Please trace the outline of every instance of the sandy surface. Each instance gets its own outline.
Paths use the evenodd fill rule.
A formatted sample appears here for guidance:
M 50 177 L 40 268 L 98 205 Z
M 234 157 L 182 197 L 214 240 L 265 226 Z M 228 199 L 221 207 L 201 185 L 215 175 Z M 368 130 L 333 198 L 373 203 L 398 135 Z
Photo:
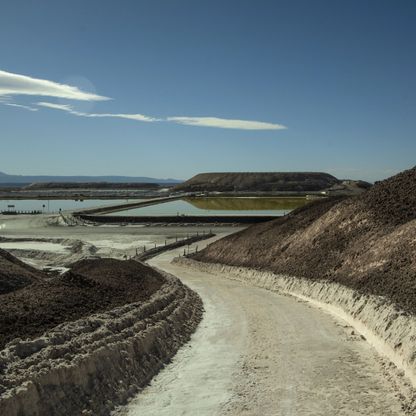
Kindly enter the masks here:
M 401 404 L 394 389 L 383 375 L 383 365 L 372 348 L 345 323 L 305 303 L 213 274 L 191 270 L 182 266 L 170 264 L 172 258 L 183 251 L 179 249 L 154 258 L 150 263 L 179 277 L 202 297 L 206 311 L 203 320 L 189 343 L 181 349 L 172 362 L 152 381 L 151 385 L 132 400 L 129 405 L 119 410 L 122 415 L 334 415 L 401 415 Z M 6 237 L 45 238 L 62 238 L 77 240 L 96 246 L 98 255 L 120 258 L 124 254 L 134 254 L 136 243 L 147 241 L 162 243 L 166 239 L 203 229 L 198 227 L 70 227 L 48 226 L 43 216 L 10 219 L 0 218 L 1 235 Z M 214 232 L 233 232 L 238 228 L 216 228 Z M 55 261 L 45 254 L 45 262 L 54 265 Z M 198 242 L 199 250 L 207 243 Z M 28 254 L 28 250 L 22 250 L 22 254 Z M 30 259 L 39 261 L 37 256 Z
M 403 415 L 400 401 L 393 387 L 383 375 L 383 365 L 373 349 L 345 323 L 326 313 L 303 302 L 206 272 L 195 271 L 170 262 L 175 253 L 169 252 L 150 260 L 151 265 L 167 271 L 179 277 L 202 297 L 206 310 L 203 321 L 188 345 L 181 349 L 171 364 L 154 379 L 151 385 L 130 402 L 128 406 L 119 412 L 123 415 L 265 415 Z
M 17 249 L 18 250 L 31 250 L 40 251 L 55 252 L 64 253 L 68 247 L 62 245 L 57 243 L 49 242 L 0 242 L 0 248 L 7 250 Z
M 136 255 L 136 250 L 141 253 L 144 248 L 148 249 L 167 244 L 202 232 L 208 233 L 211 229 L 216 233 L 228 233 L 236 231 L 244 227 L 222 226 L 217 227 L 211 226 L 154 226 L 132 225 L 127 226 L 111 225 L 89 226 L 70 226 L 57 225 L 58 216 L 48 215 L 32 215 L 6 216 L 0 214 L 0 236 L 8 239 L 9 241 L 0 242 L 18 258 L 38 268 L 50 268 L 57 269 L 86 257 L 106 257 L 122 259 Z M 73 246 L 73 250 L 67 250 L 68 246 Z M 44 241 L 34 241 L 40 239 Z M 17 241 L 22 239 L 26 241 Z
M 224 377 L 224 374 L 232 374 L 237 366 L 247 338 L 247 334 L 244 322 L 240 322 L 240 317 L 243 312 L 237 298 L 230 299 L 227 290 L 224 296 L 219 290 L 202 284 L 188 275 L 187 284 L 203 296 L 205 313 L 203 321 L 194 335 L 190 343 L 180 350 L 167 371 L 163 371 L 152 382 L 151 388 L 146 389 L 133 400 L 127 409 L 122 409 L 121 414 L 126 415 L 180 415 L 185 414 L 212 415 L 215 408 L 230 399 L 232 384 L 229 377 Z M 153 265 L 168 270 L 171 253 L 160 256 L 149 262 Z M 224 285 L 232 285 L 231 282 L 223 281 Z

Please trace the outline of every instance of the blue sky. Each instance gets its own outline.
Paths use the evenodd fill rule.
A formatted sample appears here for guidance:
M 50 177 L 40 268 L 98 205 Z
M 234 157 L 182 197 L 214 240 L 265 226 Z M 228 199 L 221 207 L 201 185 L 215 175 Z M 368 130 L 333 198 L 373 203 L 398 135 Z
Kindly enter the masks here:
M 326 171 L 342 178 L 359 178 L 374 181 L 415 165 L 416 55 L 416 1 L 373 0 L 201 1 L 152 0 L 146 1 L 40 1 L 2 0 L 0 17 L 0 171 L 16 174 L 109 174 L 185 178 L 204 171 Z

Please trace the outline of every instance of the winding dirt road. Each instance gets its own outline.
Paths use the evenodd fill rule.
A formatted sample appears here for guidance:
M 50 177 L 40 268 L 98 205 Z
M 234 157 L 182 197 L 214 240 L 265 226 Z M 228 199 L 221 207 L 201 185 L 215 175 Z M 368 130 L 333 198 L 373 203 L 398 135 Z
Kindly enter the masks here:
M 313 415 L 331 416 L 336 415 L 402 415 L 400 402 L 391 385 L 383 375 L 382 362 L 364 340 L 345 324 L 319 309 L 297 300 L 215 275 L 196 271 L 171 263 L 172 258 L 178 255 L 182 250 L 175 250 L 163 254 L 151 260 L 150 264 L 175 275 L 201 295 L 206 311 L 203 320 L 190 342 L 181 349 L 173 361 L 153 380 L 151 385 L 133 399 L 128 405 L 116 414 L 132 416 L 139 415 Z

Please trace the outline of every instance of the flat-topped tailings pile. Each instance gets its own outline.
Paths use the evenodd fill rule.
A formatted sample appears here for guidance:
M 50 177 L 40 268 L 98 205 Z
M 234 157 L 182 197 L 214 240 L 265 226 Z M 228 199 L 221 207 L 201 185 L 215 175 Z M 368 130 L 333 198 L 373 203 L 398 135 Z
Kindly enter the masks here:
M 269 222 L 253 226 L 210 245 L 206 249 L 194 256 L 196 260 L 213 263 L 220 263 L 233 266 L 243 266 L 288 275 L 300 277 L 315 281 L 324 279 L 328 281 L 340 283 L 365 294 L 382 295 L 404 310 L 416 315 L 416 167 L 377 184 L 371 189 L 360 196 L 344 199 L 331 199 L 315 202 L 294 211 L 289 215 Z
M 227 173 L 202 173 L 197 175 L 185 182 L 175 186 L 174 190 L 178 191 L 195 192 L 268 192 L 272 191 L 279 192 L 304 192 L 321 191 L 341 182 L 332 175 L 325 173 L 313 172 L 229 172 Z
M 57 415 L 80 414 L 107 414 L 115 405 L 123 402 L 146 384 L 175 353 L 195 329 L 202 316 L 202 305 L 198 296 L 174 277 L 163 274 L 139 262 L 108 259 L 83 260 L 74 264 L 71 270 L 60 276 L 51 278 L 21 263 L 5 252 L 0 252 L 0 264 L 6 267 L 11 262 L 8 274 L 2 274 L 0 282 L 7 280 L 11 282 L 0 296 L 0 415 Z

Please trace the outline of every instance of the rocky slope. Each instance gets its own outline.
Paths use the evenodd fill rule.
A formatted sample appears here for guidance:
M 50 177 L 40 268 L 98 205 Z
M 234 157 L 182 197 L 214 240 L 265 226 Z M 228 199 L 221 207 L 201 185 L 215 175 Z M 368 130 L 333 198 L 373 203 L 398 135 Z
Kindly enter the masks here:
M 371 189 L 360 196 L 343 199 L 330 199 L 316 202 L 294 211 L 289 215 L 267 223 L 253 226 L 239 233 L 232 235 L 209 246 L 193 258 L 197 260 L 234 266 L 243 266 L 293 276 L 302 277 L 313 281 L 324 280 L 341 284 L 364 294 L 383 296 L 406 312 L 416 315 L 416 167 L 377 184 Z
M 311 172 L 239 172 L 237 173 L 229 172 L 227 173 L 202 173 L 197 175 L 183 183 L 175 186 L 174 190 L 178 191 L 195 192 L 211 192 L 215 191 L 220 192 L 266 192 L 270 191 L 303 192 L 320 191 L 340 182 L 337 178 L 327 173 Z

